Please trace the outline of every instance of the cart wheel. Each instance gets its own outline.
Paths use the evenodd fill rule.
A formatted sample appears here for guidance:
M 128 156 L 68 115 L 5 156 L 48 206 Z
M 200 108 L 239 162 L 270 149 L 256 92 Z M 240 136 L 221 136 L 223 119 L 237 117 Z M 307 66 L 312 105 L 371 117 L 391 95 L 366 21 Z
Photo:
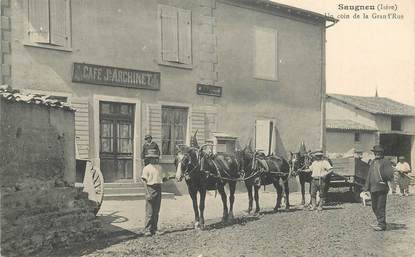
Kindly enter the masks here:
M 88 193 L 88 196 L 89 200 L 96 202 L 97 206 L 94 211 L 95 215 L 97 214 L 101 206 L 103 201 L 104 191 L 104 181 L 102 173 L 98 168 L 92 166 L 92 162 L 88 161 L 85 170 L 84 183 L 83 181 L 84 187 L 84 191 Z

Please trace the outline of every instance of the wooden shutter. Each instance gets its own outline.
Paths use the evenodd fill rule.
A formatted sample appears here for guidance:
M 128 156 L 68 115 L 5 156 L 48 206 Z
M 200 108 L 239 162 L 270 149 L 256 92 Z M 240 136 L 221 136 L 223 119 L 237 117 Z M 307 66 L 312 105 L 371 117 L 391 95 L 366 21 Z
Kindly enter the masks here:
M 72 99 L 71 105 L 76 109 L 75 116 L 75 134 L 76 138 L 77 154 L 76 158 L 83 159 L 88 159 L 89 157 L 89 106 L 88 99 L 84 98 L 79 98 L 77 99 Z
M 161 124 L 161 105 L 157 104 L 148 104 L 147 107 L 147 122 L 148 120 L 147 129 L 147 133 L 152 135 L 153 141 L 157 143 L 160 148 L 161 148 L 161 135 L 162 131 Z
M 192 60 L 191 55 L 192 48 L 191 43 L 191 11 L 189 10 L 178 9 L 178 26 L 179 40 L 178 38 L 179 46 L 179 53 L 178 58 L 180 63 L 189 64 L 191 64 Z
M 270 135 L 271 129 L 270 131 L 271 125 L 271 121 L 269 120 L 256 120 L 255 127 L 255 149 L 258 150 L 263 151 L 264 153 L 268 155 L 269 153 L 270 147 L 271 133 Z
M 49 32 L 49 0 L 29 0 L 29 9 L 28 16 L 29 14 L 28 20 L 29 24 L 29 35 L 30 41 L 38 43 L 50 43 Z
M 179 61 L 178 54 L 178 13 L 176 8 L 168 6 L 161 6 L 161 30 L 162 52 L 162 58 L 164 61 L 177 62 Z
M 50 2 L 50 16 L 51 22 L 50 20 L 51 39 L 51 43 L 55 45 L 62 46 L 67 46 L 69 38 L 68 24 L 69 20 L 69 0 L 54 0 Z
M 191 113 L 191 136 L 193 136 L 197 130 L 198 132 L 196 137 L 199 145 L 204 144 L 206 139 L 205 136 L 205 119 L 206 115 L 204 110 L 200 109 L 193 109 Z

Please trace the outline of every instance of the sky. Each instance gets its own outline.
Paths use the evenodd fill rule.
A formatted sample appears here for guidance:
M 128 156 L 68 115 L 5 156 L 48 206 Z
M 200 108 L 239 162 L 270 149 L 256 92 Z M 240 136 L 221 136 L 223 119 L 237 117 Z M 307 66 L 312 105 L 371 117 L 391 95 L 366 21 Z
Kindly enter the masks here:
M 324 14 L 329 14 L 340 20 L 337 24 L 327 29 L 326 64 L 327 93 L 335 93 L 366 96 L 374 96 L 377 87 L 379 97 L 386 97 L 415 106 L 415 0 L 409 0 L 274 0 L 276 2 Z M 374 6 L 377 10 L 349 10 L 357 5 Z M 380 3 L 384 7 L 390 7 L 393 9 L 378 9 Z M 379 15 L 389 15 L 387 19 L 379 19 Z M 358 14 L 359 18 L 353 19 L 354 14 Z M 363 13 L 367 14 L 368 18 L 363 18 Z M 340 4 L 344 4 L 341 11 Z M 346 5 L 350 8 L 346 11 Z M 349 15 L 348 19 L 345 15 Z

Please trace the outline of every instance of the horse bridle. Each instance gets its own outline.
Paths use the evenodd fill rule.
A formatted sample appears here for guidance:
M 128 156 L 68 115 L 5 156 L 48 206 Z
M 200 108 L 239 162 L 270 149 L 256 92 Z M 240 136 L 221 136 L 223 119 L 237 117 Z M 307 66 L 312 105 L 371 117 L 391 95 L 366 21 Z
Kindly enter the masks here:
M 182 177 L 187 176 L 189 176 L 200 166 L 198 162 L 196 162 L 196 163 L 190 171 L 190 168 L 192 163 L 191 159 L 192 159 L 189 153 L 184 154 L 185 157 L 180 160 L 182 166 L 185 166 L 186 168 L 183 172 Z M 189 164 L 185 163 L 184 162 L 185 159 L 189 158 L 190 158 L 190 160 Z
M 311 157 L 310 157 L 309 153 L 305 153 L 307 154 L 303 155 L 304 157 L 304 161 L 302 167 L 300 167 L 296 169 L 296 173 L 298 173 L 298 171 L 300 171 L 304 170 L 309 167 L 311 163 L 310 162 Z M 292 168 L 294 171 L 294 164 L 292 164 L 293 167 Z M 298 156 L 301 156 L 301 154 L 298 154 Z M 301 157 L 299 157 L 298 159 L 299 161 Z

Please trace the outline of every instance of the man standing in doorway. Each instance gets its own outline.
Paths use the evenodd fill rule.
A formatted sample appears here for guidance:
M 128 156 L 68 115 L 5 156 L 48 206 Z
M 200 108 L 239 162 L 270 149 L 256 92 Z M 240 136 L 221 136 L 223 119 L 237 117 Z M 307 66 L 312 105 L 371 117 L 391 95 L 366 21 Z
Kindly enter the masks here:
M 397 164 L 395 168 L 399 175 L 398 182 L 400 190 L 402 196 L 408 196 L 409 194 L 409 190 L 410 178 L 408 175 L 411 171 L 410 165 L 406 162 L 405 163 L 405 158 L 404 156 L 400 156 L 399 158 L 399 162 Z
M 375 215 L 378 223 L 372 226 L 375 231 L 381 231 L 386 230 L 386 209 L 387 195 L 389 190 L 388 181 L 393 181 L 393 168 L 390 161 L 384 158 L 384 148 L 380 145 L 375 145 L 371 151 L 374 152 L 375 158 L 371 163 L 369 169 L 364 190 L 369 191 L 371 195 L 372 205 L 372 209 Z
M 160 151 L 158 146 L 157 143 L 152 141 L 152 136 L 150 135 L 146 135 L 144 138 L 145 142 L 141 153 L 141 160 L 142 158 L 144 162 L 144 166 L 146 166 L 150 163 L 150 159 L 151 157 L 148 156 L 157 156 L 158 159 L 160 155 Z

